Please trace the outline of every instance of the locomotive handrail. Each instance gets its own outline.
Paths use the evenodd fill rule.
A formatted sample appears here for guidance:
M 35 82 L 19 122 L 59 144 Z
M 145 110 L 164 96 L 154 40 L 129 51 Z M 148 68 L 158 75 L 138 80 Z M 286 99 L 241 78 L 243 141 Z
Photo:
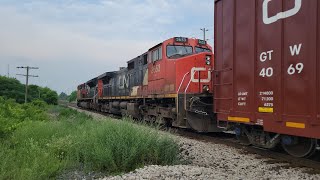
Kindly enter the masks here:
M 97 97 L 99 93 L 97 90 L 96 93 L 93 97 L 92 99 L 96 102 L 97 102 Z
M 190 76 L 190 79 L 185 89 L 184 94 L 184 109 L 187 110 L 186 103 L 186 93 L 190 85 L 192 80 Z M 183 77 L 179 86 L 178 91 L 177 89 L 177 94 L 179 93 L 183 83 L 186 77 L 190 72 L 187 72 Z M 179 96 L 178 94 L 177 103 L 177 111 L 179 111 L 178 107 L 179 105 Z M 200 70 L 196 70 L 194 71 L 200 72 Z M 199 74 L 199 78 L 200 80 L 200 76 Z
M 187 110 L 186 103 L 186 93 L 191 83 L 192 79 L 190 76 L 190 79 L 184 92 L 184 109 Z M 199 84 L 200 82 L 200 71 L 202 70 L 194 70 L 197 71 L 199 74 L 199 78 L 198 76 L 199 80 Z
M 191 81 L 191 77 L 189 81 L 189 82 L 184 92 L 184 109 L 187 110 L 186 103 L 186 92 L 188 89 L 192 80 Z
M 187 72 L 183 77 L 183 79 L 182 79 L 178 89 L 177 92 L 177 104 L 176 102 L 177 106 L 177 113 L 179 110 L 179 92 L 186 77 L 190 72 Z
M 187 72 L 183 77 L 183 79 L 182 79 L 178 89 L 177 91 L 177 95 L 178 94 L 180 90 L 185 78 L 190 72 Z

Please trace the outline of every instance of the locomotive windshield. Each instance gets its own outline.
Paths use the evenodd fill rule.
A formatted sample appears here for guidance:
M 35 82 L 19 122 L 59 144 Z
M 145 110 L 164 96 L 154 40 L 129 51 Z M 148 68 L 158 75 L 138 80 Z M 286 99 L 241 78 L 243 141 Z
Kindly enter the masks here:
M 167 57 L 170 58 L 176 58 L 181 57 L 192 54 L 193 53 L 192 48 L 192 46 L 182 46 L 174 45 L 171 45 L 167 46 Z
M 207 52 L 211 52 L 211 50 L 206 48 L 196 47 L 195 46 L 195 51 L 196 53 Z

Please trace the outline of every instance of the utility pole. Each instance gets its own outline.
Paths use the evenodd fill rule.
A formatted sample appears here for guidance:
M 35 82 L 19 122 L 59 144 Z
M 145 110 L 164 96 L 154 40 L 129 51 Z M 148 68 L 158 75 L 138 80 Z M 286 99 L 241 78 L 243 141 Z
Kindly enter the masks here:
M 24 76 L 26 77 L 26 81 L 25 94 L 25 103 L 27 103 L 28 91 L 28 85 L 29 77 L 38 77 L 40 76 L 30 75 L 29 74 L 29 70 L 32 69 L 40 69 L 37 67 L 33 67 L 25 66 L 27 67 L 20 66 L 22 67 L 16 67 L 19 69 L 26 69 L 27 71 L 27 73 L 25 74 L 18 74 L 16 75 Z
M 8 63 L 8 67 L 7 71 L 8 79 L 10 76 L 10 65 Z
M 199 30 L 203 31 L 203 40 L 206 41 L 206 32 L 209 30 L 205 28 L 202 28 Z

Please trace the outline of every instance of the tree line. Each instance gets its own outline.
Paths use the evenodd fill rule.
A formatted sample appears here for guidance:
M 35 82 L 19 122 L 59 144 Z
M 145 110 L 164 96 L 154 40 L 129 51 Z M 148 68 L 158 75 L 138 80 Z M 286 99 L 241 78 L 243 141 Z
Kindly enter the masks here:
M 18 103 L 24 103 L 25 99 L 25 85 L 21 83 L 21 82 L 14 78 L 9 78 L 4 76 L 0 76 L 0 96 L 1 96 L 8 99 L 13 99 Z M 35 85 L 29 85 L 28 88 L 28 95 L 27 99 L 29 103 L 30 102 L 34 100 L 41 100 L 49 104 L 54 104 L 54 105 L 58 104 L 58 96 L 57 92 L 47 87 L 42 87 Z

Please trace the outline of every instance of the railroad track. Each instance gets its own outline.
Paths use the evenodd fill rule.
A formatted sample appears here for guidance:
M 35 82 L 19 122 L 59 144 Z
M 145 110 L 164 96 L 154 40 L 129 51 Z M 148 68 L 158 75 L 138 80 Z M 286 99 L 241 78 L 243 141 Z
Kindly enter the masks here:
M 201 134 L 186 130 L 177 129 L 176 133 L 184 137 L 210 143 L 223 144 L 238 149 L 244 153 L 257 155 L 257 158 L 269 158 L 266 162 L 271 164 L 278 163 L 285 163 L 284 167 L 288 167 L 288 168 L 292 167 L 307 168 L 306 173 L 316 174 L 320 174 L 320 161 L 316 160 L 301 158 L 296 158 L 289 155 L 285 153 L 282 149 L 278 148 L 274 150 L 268 150 L 252 146 L 246 146 L 239 143 L 235 137 L 230 134 L 224 133 L 217 133 Z
M 227 133 L 199 133 L 189 130 L 172 127 L 168 128 L 164 128 L 164 131 L 169 131 L 176 135 L 208 143 L 223 144 L 237 149 L 244 153 L 249 154 L 247 153 L 253 154 L 257 156 L 257 158 L 265 158 L 267 163 L 273 164 L 278 163 L 284 163 L 283 167 L 287 167 L 288 168 L 293 167 L 306 168 L 305 172 L 312 174 L 320 174 L 320 162 L 319 157 L 320 153 L 318 153 L 314 156 L 319 158 L 317 159 L 296 158 L 285 153 L 281 148 L 277 148 L 274 150 L 268 150 L 251 146 L 247 146 L 240 144 L 233 134 Z M 118 119 L 122 118 L 119 116 L 111 115 L 107 113 L 99 112 L 80 108 L 75 104 L 70 103 L 67 107 L 71 107 L 98 114 Z

